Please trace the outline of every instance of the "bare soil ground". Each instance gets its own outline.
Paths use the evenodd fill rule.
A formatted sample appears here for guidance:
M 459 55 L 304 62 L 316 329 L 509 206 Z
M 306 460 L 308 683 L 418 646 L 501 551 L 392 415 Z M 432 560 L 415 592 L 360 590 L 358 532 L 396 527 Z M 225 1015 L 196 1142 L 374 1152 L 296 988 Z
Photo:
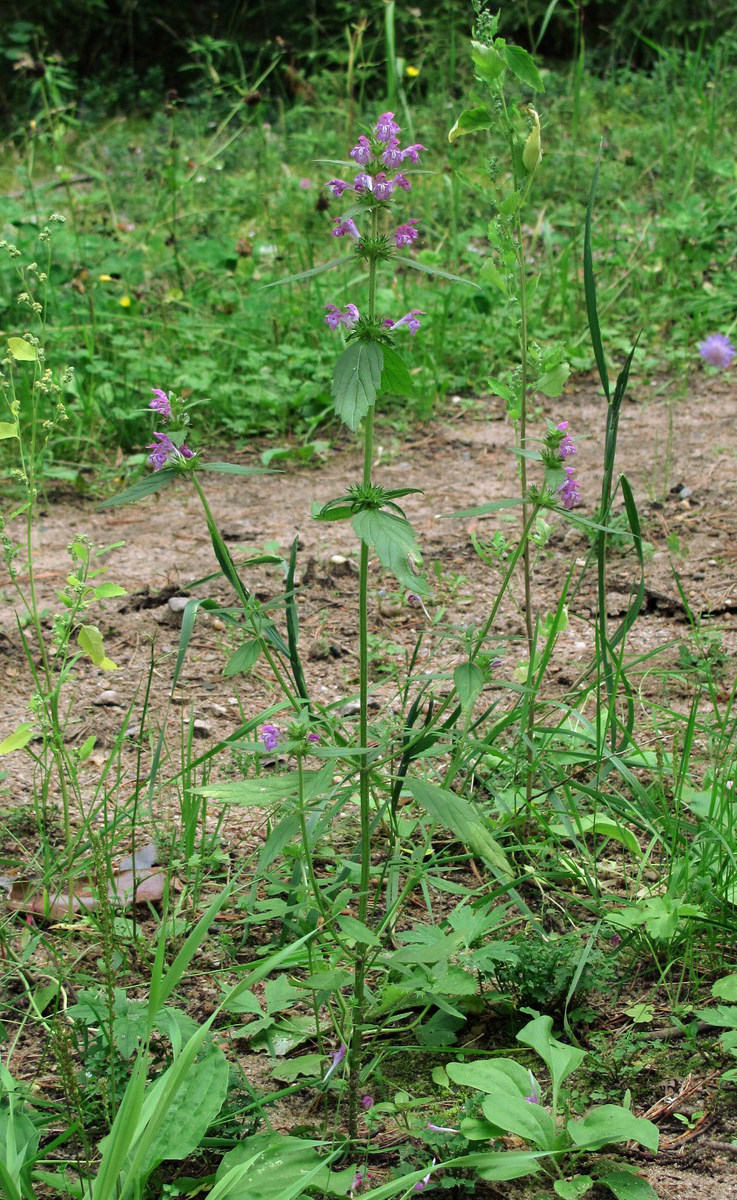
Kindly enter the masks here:
M 676 380 L 635 385 L 622 408 L 617 464 L 633 486 L 649 551 L 644 608 L 628 637 L 628 658 L 643 660 L 634 669 L 639 737 L 645 746 L 658 740 L 652 712 L 667 729 L 669 711 L 686 712 L 702 675 L 679 647 L 692 644 L 693 615 L 712 636 L 722 673 L 716 677 L 718 698 L 726 701 L 732 685 L 737 644 L 737 489 L 734 384 L 698 375 L 684 398 Z M 124 541 L 109 557 L 109 577 L 129 592 L 89 614 L 104 633 L 106 650 L 120 669 L 107 675 L 84 660 L 75 671 L 68 737 L 76 745 L 94 732 L 98 744 L 82 769 L 90 794 L 129 707 L 131 730 L 137 730 L 153 645 L 154 668 L 150 714 L 155 728 L 167 707 L 181 619 L 171 598 L 204 594 L 231 602 L 222 579 L 194 590 L 190 583 L 217 569 L 196 494 L 183 482 L 130 508 L 100 510 L 73 497 L 45 502 L 34 530 L 39 603 L 53 613 L 70 564 L 65 548 L 78 532 L 98 546 Z M 468 530 L 487 540 L 496 529 L 515 531 L 517 518 L 439 519 L 440 515 L 516 494 L 517 484 L 512 435 L 500 401 L 491 399 L 470 409 L 458 400 L 443 417 L 402 437 L 383 424 L 377 438 L 375 479 L 388 487 L 419 487 L 424 494 L 407 497 L 405 509 L 417 532 L 434 594 L 425 611 L 398 595 L 395 584 L 376 567 L 371 629 L 376 637 L 376 703 L 391 704 L 395 693 L 392 670 L 427 625 L 421 653 L 428 669 L 460 662 L 461 644 L 447 633 L 484 620 L 499 578 L 477 559 Z M 315 523 L 309 507 L 343 493 L 360 475 L 360 453 L 350 444 L 333 449 L 319 468 L 289 464 L 277 475 L 249 479 L 213 474 L 203 478 L 209 501 L 235 557 L 276 543 L 284 554 L 299 537 L 301 641 L 309 687 L 319 701 L 351 696 L 357 686 L 356 625 L 357 548 L 350 525 Z M 230 646 L 222 620 L 200 613 L 169 722 L 172 730 L 192 711 L 202 749 L 224 739 L 275 699 L 270 679 L 261 671 L 227 680 L 221 673 Z M 725 1144 L 736 1132 L 717 1125 L 642 1169 L 664 1200 L 733 1200 L 737 1195 L 737 1158 Z M 579 379 L 557 403 L 546 399 L 531 432 L 543 432 L 544 418 L 569 420 L 570 432 L 581 439 L 575 463 L 582 493 L 581 515 L 593 516 L 600 487 L 606 405 L 593 380 Z M 30 683 L 8 585 L 0 593 L 0 738 L 29 718 Z M 589 570 L 569 605 L 570 624 L 558 642 L 549 673 L 552 690 L 564 693 L 592 657 L 596 574 Z M 584 562 L 590 546 L 580 528 L 560 522 L 535 567 L 534 593 L 541 612 L 554 611 L 568 570 Z M 499 681 L 510 680 L 522 654 L 522 612 L 511 600 L 503 604 L 494 630 L 500 645 Z M 0 808 L 18 811 L 32 802 L 33 774 L 27 757 L 16 753 L 3 761 L 8 777 L 0 783 Z M 638 577 L 636 557 L 626 550 L 613 554 L 607 607 L 614 623 L 625 612 Z M 284 579 L 279 567 L 249 570 L 247 583 L 262 600 L 280 593 Z M 120 792 L 127 797 L 135 786 L 138 753 L 134 737 L 122 750 Z M 229 817 L 227 838 L 246 843 L 256 835 L 253 815 Z M 229 453 L 230 459 L 258 465 L 257 446 Z M 675 569 L 692 615 L 682 600 Z M 430 625 L 442 605 L 442 621 Z

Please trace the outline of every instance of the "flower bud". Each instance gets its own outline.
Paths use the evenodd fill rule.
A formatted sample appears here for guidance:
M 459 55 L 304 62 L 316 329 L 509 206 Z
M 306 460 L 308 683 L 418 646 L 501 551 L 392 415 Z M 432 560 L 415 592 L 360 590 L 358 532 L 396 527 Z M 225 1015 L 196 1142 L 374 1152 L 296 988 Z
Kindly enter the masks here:
M 528 136 L 524 147 L 522 157 L 525 168 L 532 174 L 542 160 L 541 132 L 540 121 L 537 111 L 531 105 L 528 110 L 532 117 L 534 122 L 533 127 Z

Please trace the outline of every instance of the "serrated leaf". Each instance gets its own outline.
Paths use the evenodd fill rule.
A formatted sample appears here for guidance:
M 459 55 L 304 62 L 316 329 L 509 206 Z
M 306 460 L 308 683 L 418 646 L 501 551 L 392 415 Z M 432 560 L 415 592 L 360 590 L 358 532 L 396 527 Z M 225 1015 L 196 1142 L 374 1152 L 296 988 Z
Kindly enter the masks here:
M 245 643 L 231 654 L 223 670 L 223 677 L 230 677 L 251 670 L 259 658 L 261 648 L 258 641 L 253 640 Z
M 534 389 L 550 397 L 556 397 L 560 395 L 570 375 L 570 367 L 567 362 L 563 362 L 541 376 L 533 385 Z
M 455 122 L 448 135 L 448 140 L 452 143 L 460 137 L 482 130 L 490 129 L 494 121 L 487 107 L 483 106 L 464 110 Z
M 397 396 L 410 397 L 414 394 L 411 376 L 403 360 L 397 351 L 390 347 L 382 347 L 383 366 L 380 384 L 380 390 L 382 394 L 386 393 Z
M 11 753 L 16 750 L 24 748 L 32 739 L 36 728 L 33 723 L 22 723 L 0 743 L 0 755 L 5 755 Z
M 137 502 L 166 486 L 175 478 L 178 473 L 173 467 L 163 467 L 162 469 L 151 474 L 143 477 L 122 492 L 98 504 L 96 508 L 118 507 Z
M 467 847 L 486 862 L 503 879 L 513 879 L 513 872 L 506 856 L 487 830 L 482 813 L 477 807 L 452 791 L 413 777 L 406 777 L 405 786 L 417 802 L 439 824 L 453 831 Z
M 424 576 L 414 574 L 410 568 L 410 562 L 419 565 L 423 559 L 410 524 L 402 517 L 377 509 L 364 509 L 353 515 L 352 522 L 355 532 L 368 547 L 374 550 L 385 568 L 393 573 L 401 584 L 420 595 L 429 591 Z
M 335 365 L 332 384 L 332 394 L 337 414 L 354 433 L 375 401 L 381 382 L 384 359 L 384 352 L 376 342 L 354 342 L 346 348 Z
M 508 296 L 508 290 L 507 283 L 504 277 L 498 269 L 490 257 L 484 261 L 479 275 L 479 279 L 482 283 L 496 287 L 504 296 Z M 510 389 L 504 389 L 508 392 Z
M 494 47 L 475 41 L 471 41 L 471 55 L 479 76 L 487 83 L 494 83 L 503 73 L 505 69 L 505 60 Z M 503 44 L 503 39 L 498 39 L 500 44 Z
M 503 51 L 504 60 L 514 75 L 529 87 L 538 92 L 545 92 L 545 85 L 533 59 L 527 51 L 518 46 L 505 44 Z
M 38 357 L 38 349 L 22 338 L 10 337 L 7 344 L 9 352 L 16 361 L 37 361 Z
M 94 665 L 98 666 L 107 671 L 117 669 L 116 664 L 109 659 L 105 653 L 102 635 L 96 626 L 84 625 L 80 628 L 77 638 L 78 644 L 85 655 L 90 658 Z

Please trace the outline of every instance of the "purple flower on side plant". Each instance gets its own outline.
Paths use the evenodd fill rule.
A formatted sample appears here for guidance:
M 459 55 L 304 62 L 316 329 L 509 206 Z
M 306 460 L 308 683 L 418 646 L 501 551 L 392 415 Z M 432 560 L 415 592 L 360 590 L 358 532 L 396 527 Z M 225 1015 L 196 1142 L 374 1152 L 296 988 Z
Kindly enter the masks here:
M 395 329 L 404 325 L 407 327 L 411 335 L 415 335 L 420 327 L 420 322 L 417 318 L 426 314 L 421 310 L 412 310 L 396 321 L 386 318 L 383 325 L 388 328 Z
M 156 470 L 162 469 L 170 458 L 177 455 L 188 460 L 194 457 L 194 453 L 184 444 L 177 447 L 166 434 L 155 431 L 153 437 L 160 440 L 145 447 L 152 452 L 148 459 L 149 464 Z
M 580 488 L 579 484 L 573 477 L 574 467 L 565 467 L 566 479 L 557 489 L 560 495 L 563 506 L 567 509 L 571 509 L 580 503 Z
M 538 1086 L 532 1071 L 528 1071 L 531 1085 L 531 1095 L 524 1097 L 525 1101 L 531 1104 L 540 1104 L 540 1094 Z
M 439 1126 L 432 1123 L 428 1122 L 425 1128 L 431 1132 L 449 1134 L 457 1134 L 460 1132 L 457 1128 Z
M 401 127 L 394 121 L 394 112 L 386 112 L 381 114 L 375 127 L 375 133 L 378 140 L 383 143 L 389 143 L 401 131 Z
M 368 1094 L 363 1096 L 360 1102 L 361 1107 L 364 1111 L 368 1111 L 372 1108 L 374 1104 L 374 1099 Z
M 565 459 L 576 454 L 577 450 L 575 443 L 572 437 L 567 432 L 559 444 L 559 454 L 561 459 Z M 568 427 L 568 422 L 564 421 L 557 424 L 556 429 L 560 431 L 565 431 Z
M 335 226 L 331 232 L 333 237 L 340 237 L 348 235 L 358 241 L 360 237 L 358 229 L 354 221 L 349 217 L 341 219 L 337 217 L 334 222 Z
M 261 728 L 259 732 L 259 739 L 263 744 L 265 750 L 270 752 L 276 749 L 282 736 L 281 731 L 278 727 L 270 723 L 266 723 Z
M 358 139 L 357 145 L 349 152 L 349 156 L 357 163 L 364 166 L 370 162 L 372 156 L 371 151 L 371 147 L 368 139 L 365 135 L 361 135 Z
M 719 368 L 727 369 L 737 353 L 728 336 L 719 333 L 715 333 L 708 336 L 704 341 L 699 343 L 699 351 L 703 359 L 711 365 Z
M 361 1191 L 368 1186 L 372 1177 L 368 1171 L 357 1170 L 350 1188 L 350 1193 L 354 1194 Z
M 172 414 L 171 405 L 168 396 L 162 389 L 152 388 L 154 398 L 150 402 L 148 407 L 158 413 L 166 421 L 170 420 Z
M 341 325 L 350 330 L 354 328 L 359 318 L 359 310 L 354 304 L 349 303 L 343 311 L 332 304 L 326 305 L 327 313 L 324 319 L 325 323 L 331 328 L 335 330 Z
M 320 739 L 319 734 L 312 732 L 308 734 L 306 741 L 310 743 L 319 743 Z
M 346 1045 L 341 1043 L 340 1048 L 331 1055 L 331 1063 L 322 1081 L 324 1084 L 331 1076 L 346 1057 L 347 1049 Z
M 418 1181 L 414 1186 L 414 1191 L 419 1192 L 424 1190 L 429 1182 L 437 1160 L 434 1158 L 432 1161 L 431 1168 L 422 1180 Z
M 411 245 L 419 236 L 418 231 L 414 226 L 417 224 L 418 218 L 411 218 L 405 223 L 398 226 L 395 233 L 395 241 L 398 248 Z

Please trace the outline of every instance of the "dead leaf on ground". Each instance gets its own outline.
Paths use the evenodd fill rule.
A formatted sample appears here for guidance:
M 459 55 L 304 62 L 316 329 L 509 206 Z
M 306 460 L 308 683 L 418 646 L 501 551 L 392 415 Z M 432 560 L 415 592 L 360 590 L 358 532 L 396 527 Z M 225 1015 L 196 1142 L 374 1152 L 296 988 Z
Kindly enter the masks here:
M 69 892 L 46 886 L 37 878 L 0 877 L 0 886 L 8 891 L 7 903 L 11 909 L 57 920 L 68 916 L 70 910 L 76 913 L 92 910 L 98 906 L 99 900 L 94 882 L 87 874 L 74 881 L 70 907 Z M 112 864 L 107 883 L 107 894 L 111 903 L 123 908 L 160 900 L 163 895 L 166 871 L 156 865 L 157 849 L 153 842 L 135 850 L 135 855 L 124 856 L 117 864 Z

